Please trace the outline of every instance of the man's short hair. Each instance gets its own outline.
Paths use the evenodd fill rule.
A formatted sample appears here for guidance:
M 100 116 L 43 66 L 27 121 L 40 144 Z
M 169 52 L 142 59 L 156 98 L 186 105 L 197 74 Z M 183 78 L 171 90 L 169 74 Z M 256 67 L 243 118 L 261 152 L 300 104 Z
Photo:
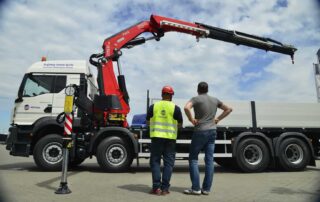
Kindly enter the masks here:
M 208 84 L 205 82 L 200 82 L 198 85 L 198 87 L 197 92 L 201 94 L 209 92 L 208 91 Z

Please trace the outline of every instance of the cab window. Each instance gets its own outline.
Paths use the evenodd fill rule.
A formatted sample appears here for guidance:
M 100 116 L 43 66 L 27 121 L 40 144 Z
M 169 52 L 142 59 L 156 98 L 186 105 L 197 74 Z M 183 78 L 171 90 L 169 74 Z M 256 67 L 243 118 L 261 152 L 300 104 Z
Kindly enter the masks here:
M 43 75 L 31 75 L 30 73 L 26 79 L 22 94 L 22 97 L 32 97 L 44 94 L 51 93 L 57 93 L 61 91 L 65 88 L 66 84 L 66 76 Z
M 53 93 L 58 93 L 65 89 L 66 85 L 66 76 L 55 76 L 55 81 L 54 86 Z

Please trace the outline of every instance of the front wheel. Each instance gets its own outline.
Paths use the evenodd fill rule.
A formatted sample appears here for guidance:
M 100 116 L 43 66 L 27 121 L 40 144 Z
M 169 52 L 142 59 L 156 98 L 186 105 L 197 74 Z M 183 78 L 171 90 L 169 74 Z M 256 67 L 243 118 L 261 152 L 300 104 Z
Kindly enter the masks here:
M 115 172 L 119 172 L 127 170 L 130 167 L 133 160 L 133 155 L 131 147 L 128 143 L 128 142 L 123 139 L 119 137 L 113 136 L 114 137 L 109 137 L 103 140 L 98 146 L 96 154 L 97 160 L 101 168 L 106 171 Z
M 260 172 L 264 170 L 268 167 L 270 160 L 270 156 L 269 151 L 267 147 L 264 142 L 258 139 L 254 138 L 249 138 L 241 141 L 238 146 L 237 151 L 236 157 L 237 163 L 241 170 L 245 172 Z
M 310 152 L 305 142 L 299 139 L 295 138 L 289 138 L 284 140 L 280 143 L 279 150 L 279 161 L 280 165 L 284 170 L 291 171 L 299 171 L 305 169 L 308 164 L 310 160 Z
M 39 168 L 46 171 L 56 171 L 61 170 L 62 166 L 63 153 L 62 144 L 63 141 L 61 136 L 57 134 L 51 134 L 45 136 L 38 141 L 35 146 L 33 152 L 34 161 Z

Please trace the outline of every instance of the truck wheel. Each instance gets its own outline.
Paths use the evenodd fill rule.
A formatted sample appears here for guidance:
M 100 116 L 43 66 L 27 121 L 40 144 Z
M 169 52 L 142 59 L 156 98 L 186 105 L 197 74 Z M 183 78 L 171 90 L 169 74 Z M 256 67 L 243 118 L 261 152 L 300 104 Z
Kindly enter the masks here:
M 260 172 L 264 170 L 268 167 L 270 160 L 270 155 L 267 147 L 261 140 L 253 138 L 249 138 L 241 141 L 238 146 L 237 150 L 236 159 L 238 165 L 242 171 L 247 172 Z
M 62 137 L 59 135 L 55 134 L 51 134 L 45 136 L 38 141 L 35 146 L 33 152 L 34 161 L 39 168 L 46 171 L 56 171 L 61 170 L 62 166 L 63 153 L 62 146 Z
M 279 150 L 279 161 L 280 165 L 284 170 L 289 171 L 300 171 L 306 168 L 310 160 L 310 152 L 305 142 L 297 138 L 289 138 L 284 140 L 280 143 Z
M 106 171 L 113 172 L 118 172 L 127 170 L 130 166 L 133 160 L 133 156 L 131 147 L 130 146 L 126 141 L 119 137 L 113 136 L 114 137 L 109 137 L 103 140 L 98 146 L 96 154 L 97 160 L 101 168 Z

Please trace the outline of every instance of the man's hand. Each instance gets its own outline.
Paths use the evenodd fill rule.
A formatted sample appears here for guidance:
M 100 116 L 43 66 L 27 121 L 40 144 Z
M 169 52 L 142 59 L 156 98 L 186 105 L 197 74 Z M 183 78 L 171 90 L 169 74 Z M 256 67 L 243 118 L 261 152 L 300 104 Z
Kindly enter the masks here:
M 217 118 L 214 119 L 215 124 L 219 124 L 218 123 L 220 120 Z
M 220 106 L 218 107 L 224 111 L 216 118 L 215 119 L 214 121 L 217 125 L 219 121 L 220 121 L 227 116 L 232 112 L 232 108 L 224 104 L 223 104 Z
M 191 122 L 194 126 L 198 125 L 199 123 L 200 122 L 196 119 L 192 119 Z

